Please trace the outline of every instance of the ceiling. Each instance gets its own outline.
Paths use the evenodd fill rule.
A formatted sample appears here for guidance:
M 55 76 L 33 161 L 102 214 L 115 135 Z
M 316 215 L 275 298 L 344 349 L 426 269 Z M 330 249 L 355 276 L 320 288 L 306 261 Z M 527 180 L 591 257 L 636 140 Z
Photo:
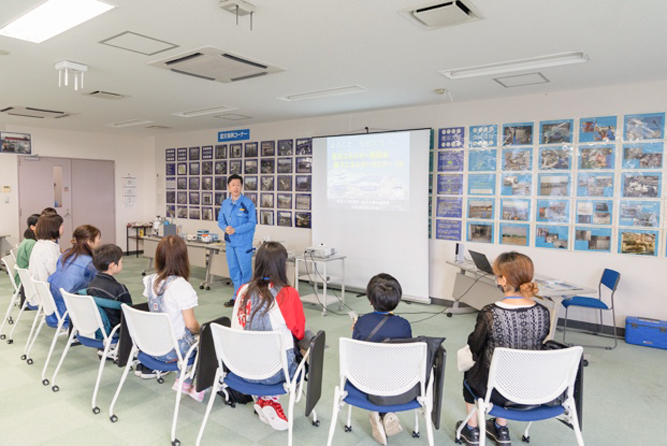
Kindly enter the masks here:
M 452 27 L 425 32 L 397 13 L 402 9 L 425 4 L 423 0 L 335 0 L 250 0 L 257 7 L 251 31 L 249 16 L 239 18 L 219 8 L 217 0 L 107 0 L 118 8 L 40 44 L 36 44 L 0 36 L 0 63 L 0 109 L 10 106 L 25 106 L 76 113 L 70 117 L 53 120 L 16 117 L 0 113 L 0 123 L 132 135 L 147 135 L 215 128 L 244 127 L 253 124 L 376 109 L 497 98 L 654 80 L 667 79 L 667 26 L 667 2 L 663 0 L 471 0 L 484 19 Z M 284 70 L 267 76 L 230 83 L 213 82 L 160 69 L 148 64 L 209 45 Z M 582 49 L 591 58 L 588 63 L 539 70 L 549 83 L 505 89 L 490 76 L 459 80 L 446 79 L 439 71 Z M 178 47 L 149 56 L 98 43 L 126 30 L 173 44 Z M 59 88 L 55 64 L 64 59 L 86 64 L 85 89 Z M 295 102 L 278 100 L 283 96 L 358 84 L 370 91 L 364 93 Z M 220 106 L 235 107 L 234 113 L 252 117 L 238 122 L 209 116 L 182 118 L 171 113 Z M 0 27 L 39 4 L 42 0 L 1 0 Z M 144 126 L 115 129 L 104 124 L 134 119 L 154 121 Z M 95 99 L 84 94 L 98 89 L 128 96 L 119 100 Z M 433 93 L 439 88 L 447 89 L 451 96 Z M 167 126 L 171 129 L 149 129 L 147 125 Z

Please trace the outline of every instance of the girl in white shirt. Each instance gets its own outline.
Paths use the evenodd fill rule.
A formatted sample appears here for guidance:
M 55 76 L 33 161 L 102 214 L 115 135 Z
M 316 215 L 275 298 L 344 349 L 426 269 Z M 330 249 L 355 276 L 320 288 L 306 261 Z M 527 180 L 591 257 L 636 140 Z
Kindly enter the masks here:
M 45 215 L 43 213 L 39 218 L 36 227 L 35 233 L 37 241 L 31 253 L 30 257 L 28 270 L 31 276 L 40 281 L 47 281 L 48 277 L 56 271 L 57 262 L 61 254 L 60 248 L 57 242 L 64 232 L 63 218 L 56 214 Z

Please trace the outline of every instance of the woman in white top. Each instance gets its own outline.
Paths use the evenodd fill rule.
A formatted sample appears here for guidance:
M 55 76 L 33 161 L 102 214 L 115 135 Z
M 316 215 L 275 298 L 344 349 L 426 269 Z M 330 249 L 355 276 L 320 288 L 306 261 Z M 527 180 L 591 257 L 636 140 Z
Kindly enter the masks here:
M 42 214 L 39 218 L 36 227 L 35 233 L 37 240 L 30 256 L 29 265 L 28 270 L 31 276 L 40 281 L 47 281 L 48 277 L 56 271 L 57 262 L 61 254 L 60 248 L 57 243 L 64 231 L 63 218 L 56 214 L 46 215 Z

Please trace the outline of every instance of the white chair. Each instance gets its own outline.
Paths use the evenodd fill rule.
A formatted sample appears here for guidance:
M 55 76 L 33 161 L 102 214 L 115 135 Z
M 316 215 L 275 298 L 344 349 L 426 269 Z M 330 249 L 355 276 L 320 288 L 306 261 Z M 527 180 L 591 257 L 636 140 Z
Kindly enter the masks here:
M 39 306 L 39 297 L 35 290 L 31 276 L 27 269 L 17 267 L 16 265 L 14 268 L 18 274 L 24 290 L 25 300 L 14 323 L 7 340 L 8 345 L 13 343 L 13 335 L 15 330 L 22 315 L 29 306 L 35 309 L 35 314 L 32 327 L 30 334 L 31 336 L 34 329 L 35 324 L 39 317 L 41 310 Z M 26 360 L 26 355 L 24 354 L 21 359 Z
M 345 404 L 349 405 L 345 432 L 351 431 L 351 411 L 352 405 L 369 411 L 386 412 L 394 412 L 415 410 L 415 429 L 412 437 L 419 437 L 419 412 L 423 413 L 425 420 L 429 446 L 434 446 L 433 429 L 431 414 L 433 402 L 433 378 L 427 376 L 427 344 L 423 342 L 392 344 L 367 342 L 340 337 L 340 384 L 335 388 L 332 418 L 327 445 L 331 446 L 336 426 L 338 414 Z M 383 397 L 400 396 L 411 390 L 419 385 L 419 395 L 407 404 L 380 406 L 368 401 L 368 394 Z
M 3 332 L 6 323 L 13 324 L 12 312 L 19 299 L 20 289 L 21 285 L 17 282 L 15 277 L 16 271 L 15 269 L 16 263 L 15 259 L 10 255 L 9 255 L 2 258 L 1 260 L 4 265 L 10 279 L 10 281 L 13 286 L 14 291 L 8 305 L 7 310 L 0 326 L 0 340 L 6 339 L 6 336 Z
M 119 339 L 115 336 L 121 325 L 116 325 L 107 336 L 97 303 L 92 296 L 72 294 L 61 288 L 60 292 L 63 297 L 72 325 L 72 330 L 52 378 L 52 389 L 55 393 L 60 390 L 56 383 L 56 378 L 72 344 L 75 336 L 82 345 L 98 349 L 103 349 L 103 354 L 100 363 L 92 399 L 92 410 L 94 414 L 99 414 L 100 410 L 96 403 L 96 398 L 107 357 L 115 358 L 115 351 L 111 351 L 112 346 L 116 345 Z M 97 339 L 95 334 L 99 331 L 102 340 Z M 49 381 L 44 378 L 43 385 L 49 385 Z
M 168 315 L 164 313 L 153 313 L 135 309 L 125 304 L 121 305 L 123 314 L 133 345 L 128 362 L 121 377 L 119 384 L 110 407 L 110 420 L 115 423 L 119 419 L 114 413 L 114 408 L 120 392 L 132 366 L 139 362 L 152 370 L 177 372 L 177 379 L 181 381 L 194 375 L 194 368 L 188 374 L 188 366 L 193 364 L 196 360 L 195 353 L 198 341 L 191 346 L 186 355 L 182 356 L 178 347 L 178 341 L 174 333 L 172 325 Z M 175 435 L 180 401 L 182 393 L 182 386 L 178 386 L 174 413 L 171 431 L 171 438 L 172 446 L 179 446 L 180 442 Z M 176 362 L 166 362 L 160 361 L 154 358 L 166 355 L 175 349 L 178 357 Z
M 294 404 L 300 400 L 302 395 L 305 376 L 305 366 L 310 350 L 306 354 L 298 366 L 293 378 L 289 377 L 288 363 L 285 345 L 279 332 L 270 332 L 235 330 L 213 322 L 210 327 L 215 346 L 215 350 L 218 361 L 218 368 L 204 418 L 195 444 L 199 445 L 218 390 L 224 390 L 229 387 L 243 393 L 259 396 L 288 394 L 289 398 L 288 407 L 288 445 L 292 446 L 292 439 L 294 408 Z M 246 380 L 260 380 L 269 378 L 280 372 L 284 374 L 284 382 L 273 385 L 267 385 L 252 383 Z M 313 425 L 319 425 L 315 411 L 313 410 Z M 224 367 L 230 370 L 227 373 Z
M 14 248 L 10 249 L 10 254 L 14 261 L 18 260 L 17 259 L 17 254 L 19 247 L 19 245 L 16 245 Z
M 39 298 L 39 305 L 38 314 L 41 318 L 34 335 L 31 331 L 26 347 L 24 356 L 28 364 L 32 364 L 33 360 L 30 356 L 31 351 L 40 332 L 43 326 L 46 325 L 55 330 L 47 357 L 42 372 L 42 382 L 44 382 L 47 368 L 49 364 L 56 343 L 59 336 L 66 336 L 69 328 L 63 328 L 64 323 L 67 321 L 67 313 L 60 315 L 51 292 L 49 283 L 32 279 L 32 284 Z M 55 326 L 48 322 L 47 317 L 55 314 L 57 322 Z M 32 324 L 34 329 L 35 323 Z
M 574 396 L 574 388 L 584 348 L 578 346 L 569 348 L 552 350 L 522 350 L 496 347 L 492 357 L 486 394 L 484 398 L 478 398 L 475 406 L 458 428 L 456 434 L 456 442 L 460 444 L 460 433 L 470 418 L 477 412 L 480 432 L 480 446 L 485 446 L 485 414 L 512 420 L 529 422 L 523 436 L 523 441 L 530 442 L 529 432 L 532 422 L 556 417 L 565 416 L 565 421 L 573 427 L 578 446 L 584 446 Z M 494 389 L 509 401 L 525 406 L 513 409 L 491 404 L 491 394 Z M 565 399 L 561 404 L 555 405 L 551 402 L 565 394 Z

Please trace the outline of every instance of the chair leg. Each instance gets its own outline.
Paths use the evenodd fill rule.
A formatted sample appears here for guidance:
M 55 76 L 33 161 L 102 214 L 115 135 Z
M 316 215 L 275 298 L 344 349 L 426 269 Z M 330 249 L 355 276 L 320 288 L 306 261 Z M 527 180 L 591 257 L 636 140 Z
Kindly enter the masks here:
M 420 433 L 419 424 L 419 415 L 418 410 L 417 408 L 414 412 L 415 418 L 415 427 L 412 434 L 413 437 L 418 438 Z
M 478 421 L 479 435 L 480 439 L 479 446 L 485 446 L 486 440 L 485 421 L 486 410 L 485 412 L 485 407 L 483 404 L 483 400 L 479 398 L 478 403 L 478 411 L 477 409 Z
M 43 316 L 41 321 L 45 321 L 45 315 L 43 315 L 41 307 L 39 307 L 34 317 L 32 326 L 27 339 L 26 344 L 24 348 L 24 353 L 20 359 L 26 360 L 28 358 L 30 349 L 31 349 L 32 345 L 31 343 L 34 343 L 34 339 L 38 336 L 39 332 L 41 329 L 41 324 L 38 325 L 38 321 L 40 320 L 40 316 Z M 38 327 L 36 334 L 35 332 L 35 328 Z
M 35 342 L 40 333 L 43 326 L 45 325 L 46 317 L 43 313 L 42 317 L 37 327 L 37 329 L 31 339 L 29 339 L 30 342 L 26 344 L 26 349 L 22 359 L 26 360 L 28 364 L 32 364 L 33 360 L 30 356 L 30 353 Z
M 566 311 L 564 323 L 563 332 L 563 343 L 567 345 L 566 338 L 567 327 L 568 317 L 568 313 L 569 309 L 570 308 L 566 307 Z
M 51 380 L 53 392 L 60 390 L 56 384 L 56 378 L 62 364 L 64 360 L 68 353 L 69 349 L 76 334 L 77 330 L 73 328 L 67 341 L 60 358 Z M 42 381 L 45 386 L 49 384 L 45 377 L 47 368 L 57 340 L 58 334 L 59 329 L 56 329 L 47 357 L 47 359 L 44 365 L 42 375 Z
M 110 355 L 110 351 L 112 346 L 112 339 L 108 337 L 108 341 L 106 342 L 102 357 L 100 361 L 100 364 L 93 393 L 91 405 L 92 405 L 92 410 L 94 414 L 100 414 L 100 408 L 96 405 L 96 400 L 103 372 L 108 355 Z
M 352 406 L 350 405 L 348 405 L 348 411 L 346 427 L 347 430 L 350 431 L 352 430 L 351 421 L 351 416 Z
M 617 331 L 615 323 L 615 310 L 612 303 L 612 309 L 611 307 L 612 313 L 612 327 L 614 338 L 614 346 L 608 349 L 610 350 L 616 348 L 618 343 L 618 338 Z
M 578 446 L 584 446 L 584 443 L 580 428 L 578 415 L 573 401 L 571 403 L 566 401 L 565 405 L 567 410 L 569 414 L 570 422 L 574 431 Z
M 15 321 L 14 322 L 12 329 L 10 332 L 9 337 L 7 341 L 8 345 L 13 343 L 13 335 L 16 328 L 21 317 L 25 311 L 27 307 L 28 303 L 28 300 L 26 299 L 23 304 Z
M 529 442 L 530 437 L 529 430 L 533 423 L 533 421 L 529 421 L 527 425 L 524 432 L 523 436 L 522 441 L 527 442 Z
M 17 289 L 10 300 L 7 310 L 0 326 L 0 339 L 5 339 L 6 335 L 2 334 L 6 323 L 11 319 L 11 314 L 15 305 L 17 300 L 18 300 L 19 290 Z
M 476 414 L 477 410 L 477 405 L 474 405 L 472 410 L 467 415 L 462 422 L 459 427 L 456 431 L 455 435 L 455 439 L 458 443 L 460 441 L 462 429 L 463 429 L 471 418 Z
M 292 389 L 292 392 L 289 393 L 288 412 L 288 446 L 292 446 L 293 440 L 293 421 L 294 411 L 295 397 L 294 393 L 295 389 Z
M 202 423 L 197 438 L 196 442 L 196 446 L 200 446 L 200 444 L 206 424 L 214 403 L 217 392 L 222 386 L 220 385 L 221 371 L 219 367 L 214 378 L 214 383 L 211 389 L 211 392 Z
M 424 414 L 426 427 L 427 435 L 429 446 L 434 446 L 434 437 L 433 426 L 431 416 L 431 408 L 429 407 L 424 409 Z
M 338 387 L 336 387 L 334 394 L 333 408 L 332 413 L 331 421 L 327 443 L 327 446 L 331 446 L 333 438 L 335 431 L 338 414 L 342 407 L 342 401 L 341 394 Z
M 181 443 L 175 438 L 176 429 L 178 414 L 182 392 L 182 381 L 186 379 L 187 373 L 187 358 L 178 372 L 177 379 L 179 384 L 178 386 L 174 414 L 172 423 L 171 436 L 172 445 L 179 444 Z
M 137 351 L 136 347 L 133 347 L 122 375 L 117 389 L 109 409 L 110 420 L 115 423 L 118 419 L 114 412 L 114 408 L 123 385 L 125 381 L 134 362 L 134 358 L 136 357 Z

